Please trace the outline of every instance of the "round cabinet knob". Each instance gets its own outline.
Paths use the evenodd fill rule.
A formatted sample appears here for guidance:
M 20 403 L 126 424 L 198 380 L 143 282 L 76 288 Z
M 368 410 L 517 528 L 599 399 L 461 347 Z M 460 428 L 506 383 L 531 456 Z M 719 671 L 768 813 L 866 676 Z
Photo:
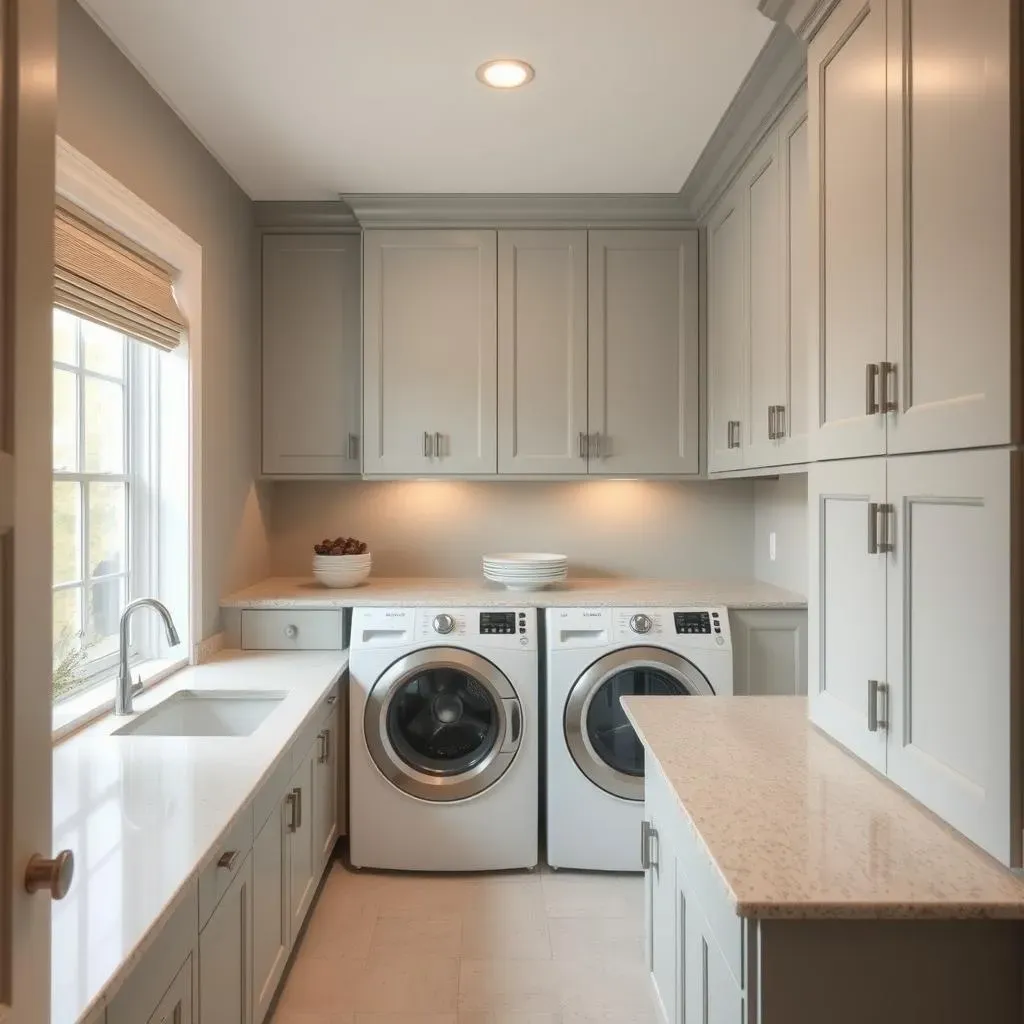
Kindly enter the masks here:
M 630 620 L 630 627 L 632 631 L 638 634 L 647 634 L 652 629 L 652 621 L 649 616 L 642 614 L 636 614 Z
M 433 627 L 435 631 L 440 634 L 447 634 L 452 632 L 455 627 L 455 619 L 449 614 L 443 613 L 436 616 L 433 620 Z
M 25 890 L 31 893 L 47 889 L 54 900 L 61 900 L 66 896 L 71 886 L 74 873 L 74 856 L 70 850 L 64 850 L 52 859 L 47 859 L 35 853 L 30 859 L 25 873 Z
M 291 624 L 286 627 L 284 631 L 285 635 L 288 639 L 295 639 L 298 634 L 298 628 L 295 624 Z

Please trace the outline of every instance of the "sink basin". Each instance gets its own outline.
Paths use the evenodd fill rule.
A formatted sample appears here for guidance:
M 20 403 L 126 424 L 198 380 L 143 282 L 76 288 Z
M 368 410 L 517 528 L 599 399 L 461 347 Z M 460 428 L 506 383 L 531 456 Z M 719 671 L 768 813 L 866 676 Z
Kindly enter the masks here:
M 198 691 L 182 690 L 138 716 L 116 731 L 114 735 L 178 736 L 189 737 L 230 736 L 238 737 L 251 735 L 285 697 L 286 693 L 265 691 Z

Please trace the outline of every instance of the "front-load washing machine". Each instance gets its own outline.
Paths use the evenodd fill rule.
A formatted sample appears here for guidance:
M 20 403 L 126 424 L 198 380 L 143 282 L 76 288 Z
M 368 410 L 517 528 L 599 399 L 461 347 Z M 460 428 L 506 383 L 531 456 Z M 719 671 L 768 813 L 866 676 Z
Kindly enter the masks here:
M 552 867 L 612 871 L 641 871 L 640 838 L 644 796 L 644 751 L 619 702 L 626 695 L 708 696 L 733 694 L 733 666 L 728 614 L 725 608 L 678 609 L 652 608 L 551 608 L 546 612 L 547 756 L 547 861 Z
M 539 731 L 537 614 L 532 608 L 365 608 L 353 612 L 350 648 L 350 794 L 349 849 L 352 866 L 417 871 L 479 871 L 534 867 L 538 859 L 538 781 Z

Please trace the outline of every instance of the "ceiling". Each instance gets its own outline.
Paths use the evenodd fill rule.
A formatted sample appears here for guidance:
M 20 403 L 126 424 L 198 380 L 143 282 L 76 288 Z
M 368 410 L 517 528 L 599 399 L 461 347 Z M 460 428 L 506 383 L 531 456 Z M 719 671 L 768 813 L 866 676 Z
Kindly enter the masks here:
M 773 27 L 748 0 L 290 0 L 85 0 L 83 4 L 254 200 L 329 200 L 341 193 L 443 192 L 526 193 L 678 192 Z M 517 56 L 535 65 L 536 79 L 520 91 L 502 93 L 482 87 L 473 76 L 479 63 L 497 56 Z

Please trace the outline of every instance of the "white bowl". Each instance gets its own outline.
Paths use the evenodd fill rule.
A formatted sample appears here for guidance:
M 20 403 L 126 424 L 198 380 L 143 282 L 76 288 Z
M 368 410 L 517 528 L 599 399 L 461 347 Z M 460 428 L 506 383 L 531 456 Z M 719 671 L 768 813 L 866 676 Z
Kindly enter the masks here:
M 325 565 L 342 564 L 358 564 L 371 561 L 372 556 L 370 552 L 360 554 L 336 555 L 326 555 L 314 554 L 313 559 L 314 563 L 320 563 Z
M 365 581 L 370 574 L 372 568 L 368 565 L 353 571 L 335 571 L 320 569 L 314 569 L 313 574 L 315 580 L 325 587 L 336 589 L 342 589 L 354 587 Z

